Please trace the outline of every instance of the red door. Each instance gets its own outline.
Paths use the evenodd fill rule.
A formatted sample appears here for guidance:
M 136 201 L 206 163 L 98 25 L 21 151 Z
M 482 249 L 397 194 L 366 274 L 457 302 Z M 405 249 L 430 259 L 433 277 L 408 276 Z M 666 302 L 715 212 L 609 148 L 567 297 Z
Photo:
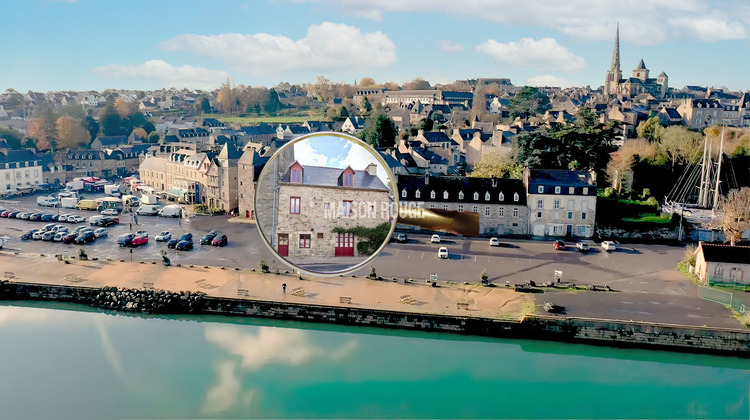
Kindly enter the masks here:
M 279 234 L 278 237 L 278 243 L 277 248 L 279 255 L 284 257 L 288 256 L 289 242 L 289 235 L 287 234 Z
M 354 235 L 351 233 L 337 233 L 336 239 L 335 256 L 354 256 Z

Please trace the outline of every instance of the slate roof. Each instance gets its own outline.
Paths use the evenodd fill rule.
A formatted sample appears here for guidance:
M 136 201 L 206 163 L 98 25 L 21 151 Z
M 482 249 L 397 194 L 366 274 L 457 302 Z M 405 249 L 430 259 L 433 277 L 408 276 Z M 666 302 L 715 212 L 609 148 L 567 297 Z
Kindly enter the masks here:
M 644 70 L 646 69 L 645 64 L 643 59 L 641 59 L 637 67 L 636 66 L 636 70 Z
M 670 119 L 680 119 L 682 118 L 678 111 L 675 108 L 669 107 L 665 108 L 664 107 L 664 111 Z
M 42 159 L 35 153 L 27 149 L 21 150 L 7 150 L 7 154 L 5 153 L 0 153 L 0 165 L 8 164 L 10 168 L 17 168 L 21 162 L 28 162 L 41 161 Z
M 276 130 L 269 125 L 265 124 L 262 124 L 254 126 L 243 126 L 240 130 L 249 135 L 276 135 Z
M 302 185 L 334 187 L 350 188 L 351 187 L 343 187 L 341 174 L 345 169 L 336 168 L 313 166 L 303 166 L 303 174 Z M 369 189 L 387 191 L 387 187 L 383 183 L 378 177 L 368 174 L 365 170 L 354 171 L 351 188 Z M 290 177 L 290 171 L 288 168 L 282 178 L 282 182 L 289 183 Z
M 115 146 L 124 145 L 128 143 L 128 138 L 122 134 L 117 136 L 99 136 L 98 139 L 103 146 Z
M 423 135 L 428 143 L 449 143 L 453 145 L 458 145 L 455 141 L 451 139 L 442 132 L 441 131 L 435 132 L 429 131 L 431 132 L 424 132 Z
M 554 193 L 554 187 L 558 186 L 562 188 L 560 195 L 569 195 L 569 187 L 574 187 L 574 195 L 582 195 L 582 187 L 589 187 L 587 195 L 596 195 L 596 185 L 591 173 L 584 171 L 572 171 L 560 169 L 531 169 L 529 176 L 529 194 L 538 194 L 538 186 L 543 186 L 544 190 L 543 194 L 550 194 Z
M 224 144 L 217 158 L 231 160 L 238 159 L 242 156 L 242 152 L 237 148 L 235 143 L 230 140 Z
M 699 247 L 703 252 L 705 261 L 741 264 L 750 264 L 750 246 L 734 246 L 722 244 L 709 244 L 701 242 Z
M 522 180 L 510 179 L 458 177 L 439 177 L 409 176 L 398 176 L 397 182 L 399 198 L 403 200 L 416 200 L 438 202 L 450 202 L 486 204 L 504 204 L 526 206 L 526 193 Z M 420 190 L 420 198 L 416 197 L 416 190 Z M 435 199 L 431 198 L 431 191 L 435 191 Z M 448 198 L 444 199 L 444 192 L 448 191 Z M 459 192 L 463 192 L 463 199 L 459 199 Z M 478 192 L 478 199 L 474 199 L 474 192 Z M 401 194 L 406 190 L 406 198 Z M 499 193 L 504 194 L 501 201 Z M 513 201 L 517 194 L 518 201 Z M 486 195 L 489 191 L 489 201 Z

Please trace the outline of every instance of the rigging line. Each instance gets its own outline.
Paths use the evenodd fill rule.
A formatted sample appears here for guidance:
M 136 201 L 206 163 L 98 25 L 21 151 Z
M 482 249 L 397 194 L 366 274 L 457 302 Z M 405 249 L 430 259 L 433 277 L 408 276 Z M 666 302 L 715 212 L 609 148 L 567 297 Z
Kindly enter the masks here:
M 682 172 L 682 173 L 675 184 L 673 186 L 667 197 L 671 197 L 675 194 L 676 194 L 686 175 L 691 168 L 693 164 L 689 164 Z
M 728 181 L 731 181 L 732 186 L 728 186 L 727 190 L 735 188 L 733 189 L 739 188 L 738 182 L 737 182 L 735 170 L 733 164 L 733 160 L 731 159 L 727 159 L 727 161 L 730 167 L 730 169 L 727 174 L 731 175 L 731 179 L 728 175 L 727 177 Z
M 687 167 L 685 171 L 676 185 L 675 183 L 674 192 L 674 197 L 677 202 L 685 202 L 687 196 L 691 194 L 691 191 L 698 175 L 699 175 L 698 166 L 693 166 L 691 171 L 689 173 Z
M 680 195 L 680 202 L 687 203 L 693 195 L 694 193 L 693 191 L 700 177 L 700 172 L 698 167 L 695 167 L 691 174 L 689 178 L 681 190 Z

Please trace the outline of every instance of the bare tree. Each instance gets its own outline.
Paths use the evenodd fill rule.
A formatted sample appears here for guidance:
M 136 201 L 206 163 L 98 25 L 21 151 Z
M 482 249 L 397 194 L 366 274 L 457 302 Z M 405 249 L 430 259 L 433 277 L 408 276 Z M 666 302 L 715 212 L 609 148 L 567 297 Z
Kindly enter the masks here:
M 732 246 L 741 239 L 743 232 L 750 229 L 750 187 L 742 187 L 744 188 L 730 190 L 728 194 L 720 199 L 719 204 L 719 209 L 722 213 L 721 218 L 714 223 L 714 227 L 720 228 L 726 235 Z

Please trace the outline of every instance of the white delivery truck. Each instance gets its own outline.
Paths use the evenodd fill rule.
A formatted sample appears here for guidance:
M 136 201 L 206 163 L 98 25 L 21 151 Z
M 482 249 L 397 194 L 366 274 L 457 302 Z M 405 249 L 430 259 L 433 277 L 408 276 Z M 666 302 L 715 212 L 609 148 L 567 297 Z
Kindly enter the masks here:
M 56 197 L 52 196 L 42 196 L 37 198 L 37 205 L 39 206 L 56 207 L 59 205 L 59 201 Z
M 121 194 L 119 190 L 119 185 L 112 184 L 110 185 L 105 185 L 104 187 L 104 191 L 105 195 L 116 197 L 119 197 Z
M 83 189 L 84 187 L 84 182 L 81 180 L 73 180 L 75 181 L 67 182 L 66 185 L 66 190 L 71 191 L 79 191 Z
M 76 206 L 78 202 L 78 198 L 76 197 L 61 197 L 60 202 L 60 206 L 63 208 L 76 208 Z
M 142 194 L 140 200 L 143 205 L 154 205 L 158 204 L 158 198 L 156 195 L 152 194 Z
M 164 217 L 180 217 L 182 214 L 182 210 L 181 206 L 177 205 L 168 205 L 164 207 L 159 211 L 159 216 Z

